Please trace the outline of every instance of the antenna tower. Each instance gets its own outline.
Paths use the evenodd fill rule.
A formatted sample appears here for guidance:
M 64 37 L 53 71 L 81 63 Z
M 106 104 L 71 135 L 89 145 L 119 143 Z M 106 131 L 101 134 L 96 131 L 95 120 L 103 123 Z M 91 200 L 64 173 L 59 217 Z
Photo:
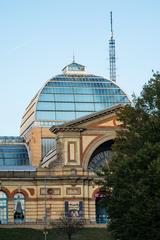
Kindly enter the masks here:
M 110 16 L 111 32 L 111 37 L 109 41 L 109 59 L 110 75 L 110 79 L 115 82 L 116 82 L 116 64 L 115 49 L 115 41 L 113 37 L 113 33 L 112 18 L 112 12 L 110 12 Z

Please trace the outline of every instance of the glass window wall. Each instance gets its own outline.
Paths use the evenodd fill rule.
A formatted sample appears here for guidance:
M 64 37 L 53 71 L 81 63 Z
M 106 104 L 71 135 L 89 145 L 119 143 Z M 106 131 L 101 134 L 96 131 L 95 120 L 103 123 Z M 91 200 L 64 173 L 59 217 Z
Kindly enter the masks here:
M 117 104 L 125 104 L 130 102 L 126 95 L 119 86 L 109 80 L 102 77 L 96 76 L 89 74 L 84 75 L 82 74 L 78 75 L 78 74 L 62 74 L 56 76 L 47 82 L 45 86 L 39 95 L 38 102 L 36 108 L 36 120 L 40 122 L 46 122 L 48 127 L 50 122 L 59 123 L 61 120 L 61 123 L 67 121 L 89 114 L 93 112 L 98 111 Z
M 0 166 L 16 166 L 29 165 L 29 158 L 27 149 L 25 145 L 23 144 L 6 144 L 4 145 L 0 145 Z

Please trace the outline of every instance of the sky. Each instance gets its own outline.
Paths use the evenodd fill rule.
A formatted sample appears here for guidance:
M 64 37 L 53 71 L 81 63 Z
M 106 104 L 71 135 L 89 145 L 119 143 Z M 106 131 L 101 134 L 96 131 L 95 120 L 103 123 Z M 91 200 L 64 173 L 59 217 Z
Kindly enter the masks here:
M 160 7 L 160 0 L 62 0 L 0 0 L 0 97 L 0 136 L 14 136 L 19 135 L 19 130 L 22 114 L 32 98 L 48 79 L 60 73 L 62 68 L 66 65 L 72 62 L 73 50 L 75 54 L 76 62 L 86 66 L 88 72 L 105 77 L 109 77 L 108 41 L 110 37 L 110 11 L 113 11 L 113 28 L 116 47 L 117 84 L 130 96 L 134 93 L 138 96 L 141 91 L 143 86 L 149 79 L 152 75 L 152 70 L 156 71 L 160 71 L 160 17 L 159 13 Z

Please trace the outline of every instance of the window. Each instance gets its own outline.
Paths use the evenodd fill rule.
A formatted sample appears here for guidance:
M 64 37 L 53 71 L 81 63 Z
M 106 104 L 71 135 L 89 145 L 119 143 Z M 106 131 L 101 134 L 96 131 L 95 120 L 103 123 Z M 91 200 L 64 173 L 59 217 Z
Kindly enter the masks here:
M 6 193 L 5 193 L 2 191 L 0 191 L 0 224 L 7 224 L 8 222 L 8 199 Z
M 42 141 L 42 157 L 43 157 L 52 149 L 55 144 L 55 139 L 53 138 L 43 138 Z
M 24 218 L 26 217 L 24 217 L 25 207 L 25 202 L 24 195 L 21 193 L 16 193 L 14 196 L 14 222 L 16 223 L 20 223 L 24 222 Z

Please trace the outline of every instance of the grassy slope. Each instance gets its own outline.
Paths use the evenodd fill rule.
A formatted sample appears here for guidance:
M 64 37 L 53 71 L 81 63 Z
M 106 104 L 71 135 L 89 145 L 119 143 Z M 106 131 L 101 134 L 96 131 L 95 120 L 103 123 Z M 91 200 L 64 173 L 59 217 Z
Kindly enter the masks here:
M 28 229 L 0 229 L 0 240 L 44 240 L 44 236 L 42 231 L 38 230 Z M 111 239 L 107 233 L 107 230 L 105 229 L 97 228 L 99 229 L 94 228 L 90 228 L 88 229 L 84 229 L 80 230 L 80 232 L 73 236 L 73 240 L 111 240 Z M 67 240 L 67 238 L 65 235 L 61 234 L 54 229 L 54 230 L 48 232 L 47 239 L 48 240 Z

